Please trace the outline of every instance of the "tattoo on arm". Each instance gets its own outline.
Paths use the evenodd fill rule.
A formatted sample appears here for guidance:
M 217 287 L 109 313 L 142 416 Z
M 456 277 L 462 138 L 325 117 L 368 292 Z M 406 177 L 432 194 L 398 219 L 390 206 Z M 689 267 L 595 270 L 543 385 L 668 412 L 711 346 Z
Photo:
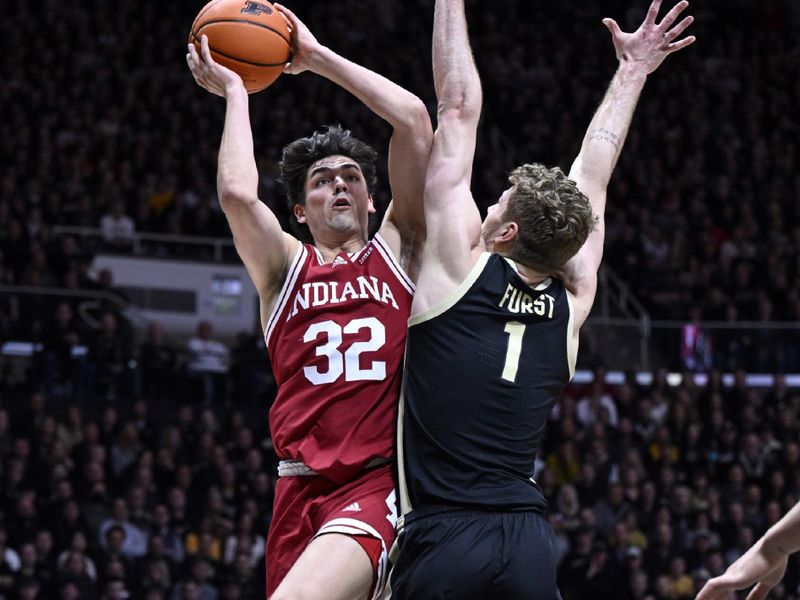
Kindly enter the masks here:
M 600 128 L 591 133 L 590 139 L 595 140 L 604 140 L 610 142 L 615 148 L 618 152 L 620 149 L 620 139 L 618 135 L 609 130 L 605 128 Z

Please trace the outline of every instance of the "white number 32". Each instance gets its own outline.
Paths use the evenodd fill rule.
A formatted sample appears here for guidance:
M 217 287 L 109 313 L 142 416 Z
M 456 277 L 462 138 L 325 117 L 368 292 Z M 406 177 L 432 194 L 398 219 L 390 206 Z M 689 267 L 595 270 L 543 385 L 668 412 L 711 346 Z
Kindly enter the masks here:
M 305 332 L 303 341 L 307 343 L 317 341 L 322 335 L 326 338 L 325 342 L 316 348 L 316 355 L 327 358 L 327 370 L 322 371 L 316 366 L 306 366 L 303 370 L 306 377 L 312 384 L 317 385 L 335 382 L 343 373 L 346 381 L 383 380 L 386 376 L 386 361 L 373 361 L 368 368 L 361 368 L 360 357 L 361 353 L 376 351 L 386 343 L 384 326 L 379 320 L 373 317 L 352 320 L 343 327 L 331 320 L 313 324 Z M 370 330 L 370 339 L 352 343 L 343 354 L 339 349 L 343 342 L 343 335 L 353 335 L 366 328 Z

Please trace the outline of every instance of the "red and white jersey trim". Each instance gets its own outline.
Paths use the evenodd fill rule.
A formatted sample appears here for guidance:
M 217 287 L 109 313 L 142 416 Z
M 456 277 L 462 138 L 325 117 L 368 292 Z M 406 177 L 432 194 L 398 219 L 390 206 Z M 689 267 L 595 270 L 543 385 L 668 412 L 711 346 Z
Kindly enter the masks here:
M 282 312 L 289 299 L 291 290 L 293 289 L 307 255 L 307 251 L 304 245 L 298 242 L 299 247 L 289 267 L 286 278 L 268 319 L 264 334 L 266 344 L 269 345 L 270 337 L 279 316 Z
M 405 272 L 385 241 L 378 233 L 373 238 L 373 243 L 376 248 L 384 258 L 390 268 L 397 278 L 412 296 L 415 290 L 415 285 L 409 276 Z
M 388 552 L 383 537 L 373 527 L 366 523 L 357 519 L 339 518 L 327 522 L 315 533 L 314 538 L 330 533 L 338 533 L 350 536 L 365 535 L 381 540 L 382 551 L 377 565 L 376 582 L 374 589 L 374 594 L 371 600 L 378 600 L 383 597 L 383 591 L 386 584 L 388 563 Z
M 289 299 L 291 291 L 294 287 L 302 267 L 306 259 L 308 251 L 303 243 L 298 243 L 299 248 L 292 261 L 288 270 L 287 276 L 276 300 L 267 322 L 264 332 L 265 343 L 268 347 L 272 332 L 280 315 Z M 394 275 L 407 291 L 413 295 L 415 288 L 415 284 L 405 272 L 386 242 L 380 235 L 376 234 L 372 239 L 371 243 L 380 254 Z M 350 256 L 351 262 L 358 260 L 370 244 L 370 242 L 360 250 Z M 320 265 L 325 264 L 324 258 L 318 249 L 313 246 L 313 250 Z

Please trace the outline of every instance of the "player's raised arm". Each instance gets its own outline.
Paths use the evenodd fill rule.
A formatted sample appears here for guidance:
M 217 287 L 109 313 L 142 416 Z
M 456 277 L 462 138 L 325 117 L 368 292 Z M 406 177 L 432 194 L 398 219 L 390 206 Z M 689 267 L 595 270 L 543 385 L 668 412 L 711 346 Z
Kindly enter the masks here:
M 424 254 L 424 269 L 422 277 L 427 275 L 453 283 L 460 283 L 473 264 L 473 253 L 482 250 L 480 234 L 481 220 L 470 190 L 470 185 L 477 130 L 482 104 L 482 92 L 480 80 L 470 46 L 463 0 L 437 0 L 435 6 L 432 55 L 434 80 L 438 104 L 438 120 L 425 185 L 425 215 L 428 234 Z M 436 292 L 434 286 L 427 286 L 427 292 Z
M 576 256 L 567 263 L 562 274 L 566 285 L 575 294 L 577 315 L 575 321 L 576 327 L 580 327 L 588 314 L 594 299 L 597 281 L 597 272 L 602 258 L 604 239 L 604 216 L 607 186 L 625 140 L 637 102 L 648 75 L 656 69 L 668 55 L 689 45 L 696 39 L 692 36 L 675 41 L 694 20 L 690 15 L 675 25 L 676 20 L 689 4 L 684 0 L 675 5 L 660 23 L 655 23 L 662 0 L 653 0 L 643 24 L 633 33 L 623 33 L 613 19 L 604 19 L 603 23 L 611 32 L 619 66 L 603 99 L 588 128 L 579 154 L 571 168 L 569 176 L 588 197 L 598 221 L 597 226 Z
M 766 597 L 770 590 L 778 584 L 784 575 L 789 555 L 800 550 L 800 504 L 797 504 L 779 521 L 774 525 L 743 555 L 730 566 L 725 573 L 708 581 L 697 596 L 697 600 L 726 600 L 732 592 L 745 589 L 752 585 L 757 584 L 747 597 L 747 600 L 761 600 Z
M 422 198 L 425 172 L 429 157 L 432 138 L 432 127 L 425 104 L 415 95 L 384 77 L 339 55 L 319 42 L 304 24 L 291 10 L 280 4 L 274 5 L 285 16 L 292 32 L 292 61 L 286 68 L 286 72 L 294 74 L 308 70 L 326 78 L 352 93 L 371 110 L 391 125 L 393 129 L 388 158 L 389 176 L 393 202 L 387 214 L 387 219 L 395 224 L 404 236 L 410 229 L 416 232 L 423 231 Z
M 276 290 L 283 281 L 290 255 L 298 243 L 293 237 L 283 232 L 277 218 L 257 196 L 258 175 L 255 161 L 249 115 L 248 94 L 239 75 L 213 61 L 205 34 L 201 40 L 201 53 L 198 54 L 193 44 L 188 45 L 187 61 L 197 83 L 209 91 L 226 99 L 226 113 L 218 161 L 217 184 L 220 203 L 232 231 L 236 249 L 259 293 L 262 303 L 262 320 Z

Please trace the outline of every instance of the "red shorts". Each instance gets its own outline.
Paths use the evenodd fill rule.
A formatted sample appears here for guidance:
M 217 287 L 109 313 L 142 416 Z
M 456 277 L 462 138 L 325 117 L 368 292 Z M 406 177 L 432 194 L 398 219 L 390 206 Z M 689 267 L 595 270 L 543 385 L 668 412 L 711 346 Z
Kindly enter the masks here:
M 387 554 L 394 540 L 397 514 L 391 465 L 384 465 L 367 471 L 358 478 L 340 487 L 321 476 L 300 476 L 280 477 L 276 485 L 273 514 L 267 541 L 266 562 L 267 598 L 274 592 L 311 540 L 327 533 L 337 533 L 350 536 L 360 543 L 371 559 L 373 567 L 373 592 L 377 594 L 382 591 L 387 577 Z

